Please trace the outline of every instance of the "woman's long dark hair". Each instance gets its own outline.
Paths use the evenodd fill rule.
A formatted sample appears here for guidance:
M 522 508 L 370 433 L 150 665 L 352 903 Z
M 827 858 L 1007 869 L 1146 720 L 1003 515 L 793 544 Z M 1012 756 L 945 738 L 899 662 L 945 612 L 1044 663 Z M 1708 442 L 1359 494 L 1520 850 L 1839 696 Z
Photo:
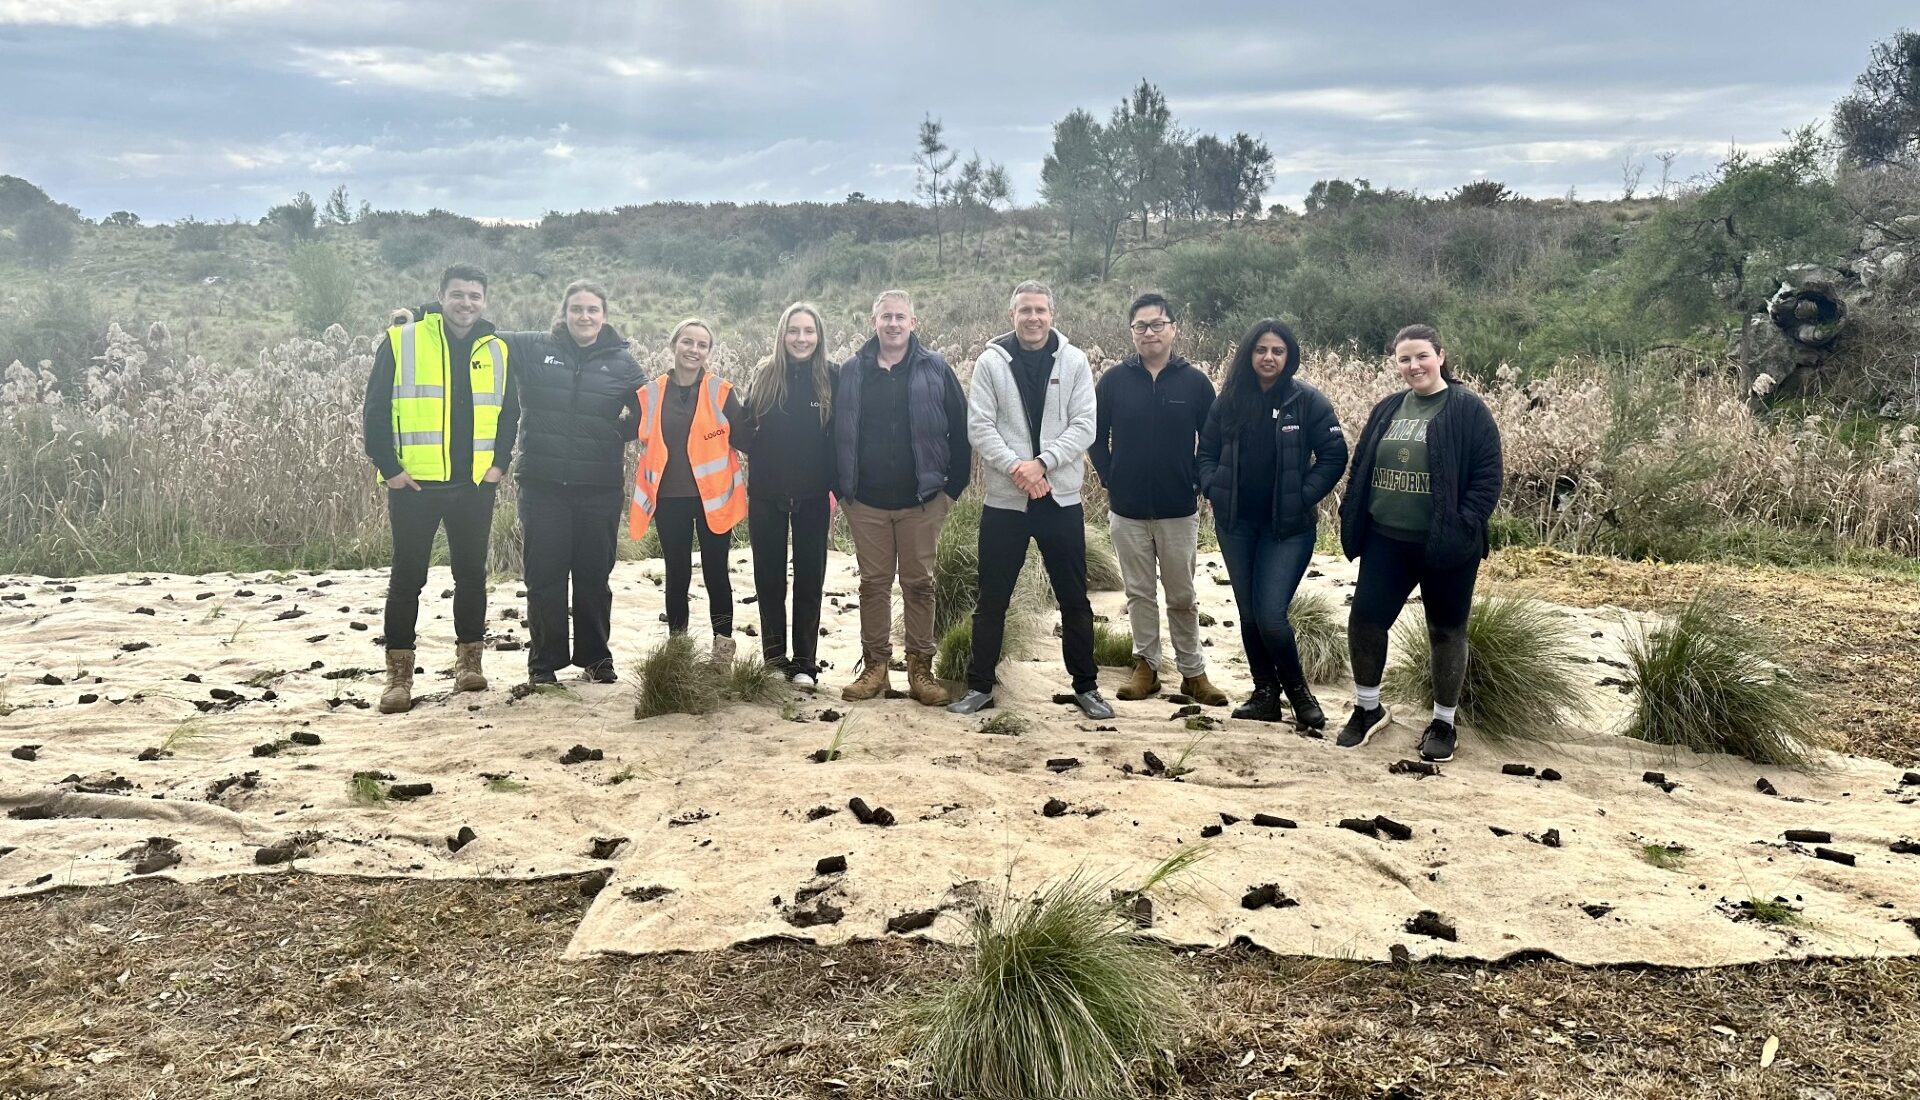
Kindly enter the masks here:
M 1267 334 L 1277 335 L 1286 348 L 1287 360 L 1282 372 L 1298 369 L 1301 353 L 1297 339 L 1288 325 L 1276 319 L 1268 318 L 1256 322 L 1239 342 L 1221 385 L 1218 402 L 1221 406 L 1222 426 L 1237 432 L 1263 413 L 1265 405 L 1258 377 L 1252 368 L 1253 350 L 1258 341 Z

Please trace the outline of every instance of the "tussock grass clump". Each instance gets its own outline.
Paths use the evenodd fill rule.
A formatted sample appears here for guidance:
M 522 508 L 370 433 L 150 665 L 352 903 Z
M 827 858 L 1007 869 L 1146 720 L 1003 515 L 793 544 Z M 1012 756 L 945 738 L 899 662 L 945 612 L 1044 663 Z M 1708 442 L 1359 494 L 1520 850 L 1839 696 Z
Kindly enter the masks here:
M 1094 630 L 1094 646 L 1096 663 L 1102 667 L 1131 667 L 1133 660 L 1131 632 L 1116 629 L 1106 624 L 1096 624 Z
M 1124 583 L 1115 554 L 1109 542 L 1099 537 L 1097 531 L 1089 531 L 1094 537 L 1088 538 L 1086 545 L 1086 561 L 1088 573 L 1088 590 L 1094 592 L 1122 591 Z
M 1324 591 L 1297 595 L 1288 608 L 1288 616 L 1294 630 L 1302 665 L 1310 683 L 1318 684 L 1339 683 L 1349 678 L 1350 663 L 1344 613 Z
M 726 666 L 716 666 L 689 634 L 674 634 L 650 651 L 642 660 L 634 693 L 634 717 L 644 719 L 666 714 L 707 714 L 734 702 L 777 706 L 790 698 L 791 689 L 780 673 L 756 658 L 739 659 Z
M 947 628 L 935 651 L 934 674 L 943 680 L 960 681 L 965 679 L 972 646 L 972 621 L 970 613 Z M 1002 660 L 1020 658 L 1027 654 L 1035 642 L 1039 631 L 1034 613 L 1021 607 L 1017 594 L 1015 604 L 1009 608 L 1003 632 Z
M 1566 715 L 1582 716 L 1591 709 L 1580 670 L 1587 667 L 1563 618 L 1547 605 L 1517 597 L 1483 596 L 1476 599 L 1467 626 L 1469 656 L 1458 716 L 1492 741 L 1539 740 L 1563 726 Z M 1400 650 L 1385 674 L 1385 687 L 1395 698 L 1415 705 L 1432 703 L 1432 657 L 1425 624 L 1416 618 L 1404 622 L 1395 631 Z
M 1685 848 L 1677 845 L 1647 843 L 1641 845 L 1641 855 L 1644 861 L 1660 870 L 1675 870 L 1682 869 L 1687 861 L 1688 853 Z
M 1171 956 L 1163 947 L 1135 936 L 1135 922 L 1116 905 L 1112 881 L 1078 873 L 1027 898 L 1006 897 L 976 911 L 968 927 L 970 955 L 958 977 L 931 991 L 909 1016 L 917 1051 L 941 1096 L 1106 1100 L 1138 1094 L 1141 1076 L 1170 1074 L 1165 1058 L 1191 1019 L 1191 1008 Z
M 386 802 L 388 797 L 386 790 L 377 776 L 366 772 L 355 773 L 349 782 L 349 797 L 353 803 L 365 805 L 374 805 Z
M 1813 699 L 1792 673 L 1769 659 L 1778 649 L 1763 631 L 1732 616 L 1724 594 L 1710 591 L 1699 594 L 1671 618 L 1649 630 L 1631 632 L 1628 641 L 1629 682 L 1634 690 L 1635 708 L 1625 733 L 1644 742 L 1685 747 L 1698 752 L 1736 755 L 1758 763 L 1803 768 L 1811 764 L 1815 750 Z

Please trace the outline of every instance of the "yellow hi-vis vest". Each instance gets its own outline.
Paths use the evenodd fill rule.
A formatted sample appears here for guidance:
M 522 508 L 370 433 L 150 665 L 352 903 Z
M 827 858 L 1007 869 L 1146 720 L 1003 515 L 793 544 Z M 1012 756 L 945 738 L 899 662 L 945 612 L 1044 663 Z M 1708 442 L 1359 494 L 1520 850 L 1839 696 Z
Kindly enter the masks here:
M 701 383 L 687 442 L 687 456 L 702 504 L 707 529 L 717 534 L 729 533 L 748 513 L 744 477 L 737 453 L 732 449 L 729 421 L 723 410 L 732 391 L 731 383 L 707 373 Z M 656 511 L 658 488 L 668 460 L 661 422 L 661 411 L 671 379 L 670 371 L 639 390 L 641 412 L 638 436 L 641 448 L 629 516 L 629 536 L 636 540 L 644 536 Z
M 429 314 L 418 321 L 389 328 L 387 336 L 395 361 L 392 397 L 393 438 L 398 459 L 404 471 L 416 481 L 454 481 L 451 463 L 449 394 L 450 390 L 449 348 L 440 314 Z M 474 340 L 469 366 L 473 410 L 472 481 L 478 485 L 493 464 L 496 433 L 507 382 L 508 352 L 505 342 L 488 333 Z

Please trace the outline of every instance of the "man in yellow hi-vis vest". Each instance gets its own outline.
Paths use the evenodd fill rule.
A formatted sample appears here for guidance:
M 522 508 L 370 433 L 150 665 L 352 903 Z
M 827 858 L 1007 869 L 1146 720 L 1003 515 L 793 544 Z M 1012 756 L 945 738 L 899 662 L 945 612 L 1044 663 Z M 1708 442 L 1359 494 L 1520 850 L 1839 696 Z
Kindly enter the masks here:
M 390 328 L 378 349 L 368 384 L 363 426 L 366 451 L 386 488 L 394 555 L 385 610 L 386 682 L 379 709 L 386 714 L 411 709 L 419 596 L 426 582 L 436 533 L 444 523 L 454 579 L 455 692 L 486 689 L 481 657 L 485 634 L 488 545 L 497 487 L 511 460 L 520 415 L 507 346 L 482 317 L 486 304 L 486 274 L 476 267 L 457 263 L 442 274 L 439 302 L 416 311 L 419 320 Z

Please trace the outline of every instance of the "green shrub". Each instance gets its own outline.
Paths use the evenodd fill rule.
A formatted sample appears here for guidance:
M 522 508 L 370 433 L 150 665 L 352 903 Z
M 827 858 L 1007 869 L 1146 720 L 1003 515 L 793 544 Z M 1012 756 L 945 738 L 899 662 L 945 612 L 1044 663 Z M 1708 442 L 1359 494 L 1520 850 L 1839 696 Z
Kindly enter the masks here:
M 1768 658 L 1778 648 L 1765 633 L 1733 616 L 1723 595 L 1710 590 L 1699 594 L 1671 618 L 1654 627 L 1630 634 L 1627 653 L 1635 706 L 1626 735 L 1652 743 L 1684 747 L 1702 753 L 1725 753 L 1768 765 L 1807 767 L 1817 748 L 1813 699 L 1793 674 Z
M 1280 289 L 1297 262 L 1292 249 L 1244 230 L 1215 239 L 1182 243 L 1170 251 L 1162 278 L 1168 298 L 1192 320 L 1211 325 L 1250 308 L 1260 316 L 1270 316 L 1283 299 Z
M 1565 715 L 1582 716 L 1591 709 L 1581 671 L 1590 667 L 1579 652 L 1563 612 L 1544 603 L 1515 597 L 1485 596 L 1475 599 L 1467 627 L 1469 656 L 1458 716 L 1491 741 L 1539 740 L 1564 725 Z M 1387 691 L 1398 700 L 1416 705 L 1432 703 L 1432 654 L 1424 622 L 1416 618 L 1405 621 L 1395 630 L 1398 652 L 1384 679 Z
M 1105 667 L 1128 668 L 1133 664 L 1132 639 L 1130 632 L 1116 629 L 1104 623 L 1096 623 L 1094 630 L 1094 645 L 1096 664 Z
M 1488 525 L 1488 535 L 1491 548 L 1496 550 L 1507 547 L 1524 547 L 1540 545 L 1542 541 L 1542 534 L 1535 522 L 1501 509 L 1495 512 Z
M 100 312 L 83 286 L 58 286 L 50 282 L 21 296 L 19 304 L 0 316 L 0 371 L 16 360 L 29 368 L 37 368 L 42 361 L 49 362 L 63 389 L 71 388 L 84 378 L 87 370 L 105 350 L 108 319 Z
M 1288 610 L 1303 668 L 1311 684 L 1330 684 L 1348 679 L 1350 666 L 1345 614 L 1324 591 L 1297 595 Z
M 975 912 L 969 924 L 969 954 L 959 976 L 937 986 L 915 1004 L 907 1019 L 916 1054 L 928 1069 L 937 1094 L 970 1097 L 1110 1100 L 1136 1094 L 1142 1070 L 1171 1074 L 1165 1060 L 1192 1018 L 1187 993 L 1167 949 L 1137 936 L 1135 922 L 1118 908 L 1110 882 L 1077 874 L 1027 899 L 1004 898 Z
M 355 315 L 355 288 L 353 271 L 347 260 L 334 248 L 322 243 L 303 243 L 295 246 L 288 260 L 288 267 L 294 279 L 294 313 L 301 331 L 317 336 L 332 324 L 349 322 Z

